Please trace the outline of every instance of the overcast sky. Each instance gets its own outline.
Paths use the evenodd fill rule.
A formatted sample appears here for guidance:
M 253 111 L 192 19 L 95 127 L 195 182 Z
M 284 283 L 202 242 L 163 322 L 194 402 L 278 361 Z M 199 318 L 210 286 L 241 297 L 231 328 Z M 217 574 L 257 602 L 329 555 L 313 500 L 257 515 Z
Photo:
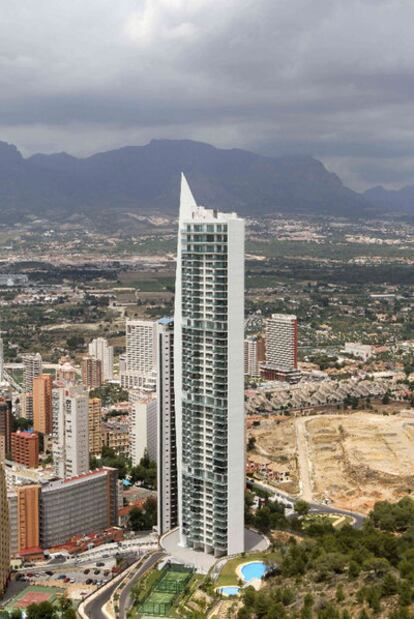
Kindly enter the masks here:
M 65 151 L 82 155 L 127 144 L 143 144 L 155 137 L 194 138 L 225 147 L 244 147 L 264 154 L 307 153 L 318 157 L 351 187 L 361 189 L 380 183 L 392 188 L 414 181 L 414 0 L 0 0 L 0 139 L 15 143 L 24 153 Z

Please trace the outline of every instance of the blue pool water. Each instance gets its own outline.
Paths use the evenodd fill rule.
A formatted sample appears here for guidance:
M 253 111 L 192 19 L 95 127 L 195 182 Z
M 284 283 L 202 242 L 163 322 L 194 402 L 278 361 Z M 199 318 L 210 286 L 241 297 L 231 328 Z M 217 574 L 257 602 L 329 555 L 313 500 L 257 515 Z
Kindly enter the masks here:
M 241 587 L 235 586 L 225 586 L 218 589 L 219 593 L 223 595 L 228 597 L 232 596 L 236 596 L 239 594 L 240 588 Z
M 261 579 L 265 574 L 267 569 L 265 564 L 260 561 L 255 561 L 257 562 L 252 562 L 245 565 L 240 569 L 242 574 L 244 582 L 249 582 L 255 579 Z

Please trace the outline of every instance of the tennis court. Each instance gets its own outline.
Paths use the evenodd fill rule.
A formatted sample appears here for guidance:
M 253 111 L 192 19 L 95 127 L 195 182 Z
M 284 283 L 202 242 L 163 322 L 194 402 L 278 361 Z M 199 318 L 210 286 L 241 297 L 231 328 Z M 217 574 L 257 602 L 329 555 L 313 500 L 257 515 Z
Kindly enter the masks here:
M 6 606 L 6 610 L 10 611 L 16 609 L 25 609 L 31 604 L 38 604 L 45 601 L 54 602 L 58 594 L 63 594 L 63 590 L 57 588 L 31 585 L 15 596 Z
M 159 579 L 155 582 L 149 594 L 143 603 L 139 607 L 140 616 L 147 615 L 154 617 L 157 616 L 167 617 L 169 614 L 179 594 L 185 591 L 186 587 L 192 576 L 193 570 L 184 566 L 172 564 L 169 564 L 161 570 Z

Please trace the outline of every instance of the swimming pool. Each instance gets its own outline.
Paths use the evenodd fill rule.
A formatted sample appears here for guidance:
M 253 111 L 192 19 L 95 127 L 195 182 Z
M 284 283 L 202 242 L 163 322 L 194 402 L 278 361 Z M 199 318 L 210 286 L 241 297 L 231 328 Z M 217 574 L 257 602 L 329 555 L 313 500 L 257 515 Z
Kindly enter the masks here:
M 238 595 L 240 591 L 240 587 L 236 586 L 225 586 L 218 589 L 219 593 L 227 597 L 237 596 Z
M 256 562 L 251 562 L 244 565 L 240 568 L 241 574 L 245 582 L 249 582 L 255 579 L 260 579 L 266 574 L 267 568 L 264 562 L 260 561 L 254 561 Z

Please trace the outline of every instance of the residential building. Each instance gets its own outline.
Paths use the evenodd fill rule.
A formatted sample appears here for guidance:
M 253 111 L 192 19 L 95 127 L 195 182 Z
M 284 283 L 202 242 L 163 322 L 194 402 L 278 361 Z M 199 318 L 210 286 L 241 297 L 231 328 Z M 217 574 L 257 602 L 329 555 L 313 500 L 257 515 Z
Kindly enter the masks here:
M 18 553 L 20 554 L 26 550 L 39 548 L 40 544 L 39 533 L 39 510 L 40 488 L 38 484 L 17 487 L 15 489 L 17 501 L 17 537 Z
M 73 387 L 53 389 L 53 456 L 55 471 L 58 476 L 65 479 L 89 471 L 89 400 L 88 393 L 85 388 Z
M 59 361 L 59 366 L 57 372 L 57 377 L 58 381 L 62 382 L 67 386 L 75 384 L 76 380 L 76 371 L 70 358 L 68 357 L 62 357 Z
M 101 454 L 102 448 L 102 427 L 101 429 L 102 421 L 101 398 L 89 398 L 89 405 L 89 451 L 90 455 L 97 456 Z
M 138 465 L 143 456 L 147 453 L 151 460 L 156 460 L 157 420 L 157 402 L 154 393 L 149 393 L 141 392 L 141 396 L 134 401 L 129 417 L 130 425 L 130 450 L 129 454 L 134 466 Z
M 43 374 L 33 379 L 33 429 L 37 432 L 48 435 L 52 433 L 52 396 L 53 380 L 51 374 Z
M 75 536 L 99 533 L 117 524 L 118 498 L 118 478 L 116 469 L 102 468 L 68 479 L 14 487 L 10 490 L 7 498 L 9 507 L 8 511 L 11 525 L 10 532 L 11 550 L 13 555 L 18 555 L 28 549 L 40 548 L 46 549 L 67 543 Z M 0 514 L 1 519 L 4 510 Z
M 17 463 L 29 468 L 37 468 L 39 465 L 39 437 L 37 433 L 33 432 L 18 431 L 11 434 L 11 452 L 12 460 Z
M 158 456 L 157 463 L 158 533 L 162 535 L 175 528 L 178 524 L 177 458 L 176 445 L 175 411 L 174 378 L 174 321 L 169 318 L 163 318 L 157 324 L 157 426 Z
M 38 353 L 34 354 L 28 353 L 22 355 L 23 366 L 23 382 L 22 405 L 22 416 L 33 421 L 33 380 L 42 373 L 42 356 Z
M 113 380 L 113 347 L 108 345 L 108 341 L 104 338 L 100 337 L 94 339 L 89 345 L 89 355 L 94 358 L 101 361 L 102 377 L 103 381 Z
M 260 366 L 261 362 L 265 361 L 265 344 L 263 339 L 255 336 L 250 336 L 244 340 L 244 374 L 251 377 L 260 377 Z
M 13 423 L 12 404 L 11 399 L 6 399 L 0 396 L 0 463 L 3 462 L 11 451 L 11 436 Z
M 186 181 L 182 176 L 178 240 L 174 327 L 174 373 L 180 537 L 179 544 L 219 556 L 244 552 L 245 429 L 244 409 L 244 221 L 234 213 L 223 213 L 197 206 Z
M 131 437 L 128 425 L 116 422 L 109 423 L 108 421 L 102 424 L 101 434 L 102 438 L 102 445 L 110 448 L 120 455 L 128 457 L 130 452 L 130 445 Z
M 156 364 L 155 355 L 155 341 L 156 331 L 155 327 L 156 323 L 148 320 L 127 320 L 126 325 L 126 345 L 125 372 L 121 374 L 121 382 L 122 386 L 128 389 L 137 387 L 140 388 L 146 387 L 153 376 Z
M 102 364 L 100 360 L 92 357 L 88 355 L 82 358 L 81 363 L 82 382 L 85 387 L 92 389 L 102 386 Z
M 4 595 L 9 577 L 10 567 L 10 538 L 9 515 L 7 501 L 7 489 L 4 468 L 0 462 L 0 599 Z
M 266 320 L 266 361 L 262 366 L 262 376 L 269 380 L 286 380 L 289 382 L 297 382 L 300 377 L 300 373 L 298 369 L 298 323 L 296 315 L 282 314 L 272 314 L 272 316 Z
M 361 343 L 351 342 L 346 342 L 344 348 L 344 353 L 351 355 L 364 361 L 365 363 L 373 354 L 373 347 L 370 345 L 365 345 Z

